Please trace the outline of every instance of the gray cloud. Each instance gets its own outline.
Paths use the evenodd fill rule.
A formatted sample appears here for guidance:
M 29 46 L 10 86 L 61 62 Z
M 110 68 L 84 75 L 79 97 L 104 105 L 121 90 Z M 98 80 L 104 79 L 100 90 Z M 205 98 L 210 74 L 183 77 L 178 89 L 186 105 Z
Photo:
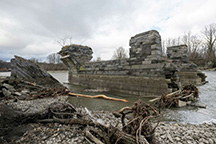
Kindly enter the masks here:
M 200 17 L 201 13 L 205 19 L 206 24 L 216 21 L 214 11 L 215 0 L 210 0 L 207 2 L 203 0 L 193 0 L 189 2 L 185 0 L 180 1 L 166 0 L 162 1 L 154 0 L 151 1 L 139 0 L 130 1 L 132 0 L 0 0 L 0 59 L 9 60 L 14 53 L 26 57 L 35 57 L 43 59 L 50 53 L 60 51 L 61 46 L 56 43 L 55 40 L 67 36 L 73 36 L 73 41 L 71 42 L 80 44 L 81 42 L 92 47 L 94 51 L 94 56 L 101 56 L 105 59 L 111 58 L 112 52 L 114 49 L 120 46 L 128 47 L 128 42 L 131 36 L 144 31 L 154 28 L 158 29 L 164 37 L 172 36 L 183 33 L 187 30 L 193 30 L 194 26 L 198 30 L 205 25 Z M 183 21 L 184 19 L 188 19 L 188 21 Z M 189 20 L 193 18 L 193 22 Z
M 54 0 L 46 0 L 48 1 L 40 0 L 35 1 L 31 0 L 20 0 L 16 1 L 12 0 L 2 0 L 0 3 L 0 25 L 1 23 L 0 31 L 2 34 L 0 37 L 5 40 L 0 42 L 0 46 L 1 54 L 0 59 L 7 57 L 2 55 L 10 50 L 16 53 L 25 48 L 37 42 L 51 42 L 53 38 L 53 40 L 64 37 L 68 35 L 73 37 L 74 41 L 80 41 L 86 40 L 92 37 L 97 30 L 101 23 L 105 19 L 110 19 L 115 15 L 122 15 L 128 12 L 128 11 L 132 6 L 122 0 L 118 1 L 112 0 L 107 0 L 103 1 L 99 0 L 87 0 L 83 1 L 77 0 L 60 0 L 62 1 Z

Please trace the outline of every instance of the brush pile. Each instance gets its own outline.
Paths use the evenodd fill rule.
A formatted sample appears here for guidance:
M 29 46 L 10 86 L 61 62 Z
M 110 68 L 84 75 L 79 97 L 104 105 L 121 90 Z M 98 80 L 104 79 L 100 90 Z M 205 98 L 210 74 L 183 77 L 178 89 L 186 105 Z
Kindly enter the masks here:
M 149 101 L 151 103 L 153 103 L 153 105 L 159 108 L 163 108 L 176 107 L 182 107 L 188 105 L 189 105 L 193 102 L 199 97 L 198 88 L 196 86 L 192 85 L 186 85 L 188 86 L 184 86 L 182 90 L 179 90 L 169 94 L 163 94 L 160 98 L 156 98 Z

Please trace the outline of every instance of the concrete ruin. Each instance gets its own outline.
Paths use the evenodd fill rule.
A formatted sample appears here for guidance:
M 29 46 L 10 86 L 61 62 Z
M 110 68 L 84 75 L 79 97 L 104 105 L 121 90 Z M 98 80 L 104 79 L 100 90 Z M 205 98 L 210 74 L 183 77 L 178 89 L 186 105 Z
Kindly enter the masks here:
M 68 66 L 69 70 L 69 81 L 71 84 L 85 86 L 91 88 L 105 88 L 111 91 L 115 92 L 119 92 L 128 93 L 133 95 L 144 96 L 156 96 L 160 95 L 164 93 L 169 93 L 180 89 L 182 85 L 193 84 L 197 85 L 203 83 L 205 80 L 205 75 L 199 71 L 196 65 L 188 61 L 188 53 L 186 45 L 175 46 L 167 48 L 167 59 L 162 56 L 161 38 L 160 33 L 154 30 L 145 32 L 136 35 L 130 39 L 130 57 L 126 59 L 114 60 L 95 62 L 90 62 L 93 53 L 91 48 L 86 46 L 76 45 L 70 45 L 63 47 L 59 53 L 62 57 L 61 60 Z
M 11 67 L 12 65 L 11 78 L 13 79 L 17 79 L 22 80 L 36 84 L 46 87 L 63 87 L 60 82 L 58 82 L 55 78 L 45 71 L 41 69 L 38 65 L 31 61 L 18 56 L 13 56 L 16 58 L 11 59 Z

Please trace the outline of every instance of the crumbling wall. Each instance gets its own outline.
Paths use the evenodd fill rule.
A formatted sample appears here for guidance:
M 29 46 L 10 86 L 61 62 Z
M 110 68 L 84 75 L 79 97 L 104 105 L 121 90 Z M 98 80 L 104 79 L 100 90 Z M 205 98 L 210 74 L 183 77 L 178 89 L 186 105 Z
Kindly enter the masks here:
M 68 66 L 70 71 L 69 77 L 69 82 L 73 84 L 82 85 L 87 86 L 91 88 L 105 88 L 114 91 L 125 92 L 138 95 L 146 96 L 146 94 L 151 95 L 159 95 L 163 93 L 168 92 L 174 91 L 180 88 L 181 84 L 180 79 L 184 77 L 183 73 L 179 76 L 177 72 L 186 72 L 191 71 L 191 69 L 194 65 L 188 61 L 187 48 L 185 45 L 173 47 L 168 47 L 168 58 L 171 60 L 168 60 L 162 57 L 161 38 L 158 32 L 153 30 L 147 32 L 141 33 L 134 36 L 130 39 L 130 57 L 126 59 L 115 60 L 96 62 L 87 62 L 90 60 L 92 52 L 91 48 L 84 46 L 71 45 L 63 48 L 59 53 L 62 57 L 62 61 Z M 195 75 L 197 75 L 197 71 L 195 68 L 193 71 Z M 84 59 L 83 61 L 82 55 L 84 55 Z
M 154 30 L 150 30 L 152 31 L 149 31 L 135 35 L 136 36 L 131 37 L 129 45 L 131 46 L 130 51 L 130 56 L 131 60 L 135 61 L 136 64 L 148 64 L 160 61 L 162 57 L 161 39 L 161 38 L 158 32 Z
M 166 76 L 164 75 L 172 75 L 176 70 L 176 66 L 162 59 L 161 40 L 160 36 L 158 32 L 154 30 L 146 32 L 139 34 L 138 34 L 131 38 L 130 43 L 131 48 L 130 49 L 130 58 L 117 60 L 113 60 L 97 62 L 88 62 L 84 64 L 79 67 L 78 72 L 80 74 L 90 74 L 111 75 L 121 75 L 149 77 L 161 77 L 165 78 Z
M 189 61 L 188 54 L 188 50 L 187 45 L 179 45 L 177 46 L 167 47 L 167 58 L 173 61 L 171 62 L 174 63 L 178 68 L 178 72 L 176 72 L 182 85 L 195 84 L 195 85 L 198 84 L 205 82 L 205 75 L 199 71 L 197 65 Z

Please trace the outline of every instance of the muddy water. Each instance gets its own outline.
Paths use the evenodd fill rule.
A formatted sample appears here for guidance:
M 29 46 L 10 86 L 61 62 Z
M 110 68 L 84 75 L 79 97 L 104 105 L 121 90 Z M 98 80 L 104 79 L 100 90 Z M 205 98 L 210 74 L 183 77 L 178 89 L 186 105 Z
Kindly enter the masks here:
M 111 111 L 118 110 L 123 107 L 128 106 L 132 106 L 133 104 L 133 102 L 137 101 L 139 98 L 135 97 L 131 97 L 130 95 L 117 93 L 109 92 L 88 92 L 92 90 L 93 89 L 89 89 L 82 87 L 71 85 L 69 85 L 70 90 L 75 93 L 78 93 L 90 95 L 98 95 L 102 94 L 108 96 L 117 98 L 126 99 L 131 102 L 127 103 L 118 101 L 111 101 L 103 99 L 94 99 L 79 97 L 71 97 L 70 100 L 71 103 L 76 106 L 81 106 L 86 107 L 91 110 L 100 111 Z M 149 98 L 140 98 L 141 99 L 148 102 Z
M 216 121 L 216 72 L 212 71 L 207 71 L 203 72 L 207 75 L 207 81 L 209 81 L 210 82 L 206 84 L 197 88 L 199 88 L 200 96 L 199 101 L 207 105 L 206 109 L 190 107 L 181 108 L 167 109 L 162 112 L 163 118 L 164 120 L 169 121 L 176 121 L 186 123 L 192 123 L 197 124 L 205 122 L 214 121 Z M 101 99 L 93 99 L 77 97 L 72 97 L 68 100 L 76 106 L 81 106 L 86 107 L 91 110 L 97 110 L 112 111 L 117 110 L 125 106 L 131 106 L 135 101 L 139 99 L 138 97 L 131 97 L 130 95 L 124 94 L 117 94 L 109 92 L 88 92 L 92 90 L 90 90 L 86 88 L 72 85 L 67 85 L 65 86 L 69 87 L 72 92 L 85 94 L 92 95 L 104 94 L 105 95 L 118 98 L 124 98 L 130 101 L 132 103 L 127 103 L 115 101 L 109 101 Z M 50 71 L 49 73 L 62 83 L 67 82 L 68 72 L 66 71 Z M 0 76 L 9 76 L 11 72 L 0 72 Z M 149 101 L 149 98 L 139 98 L 145 101 Z M 87 92 L 86 89 L 88 90 Z
M 162 119 L 166 121 L 175 122 L 189 123 L 198 124 L 205 122 L 216 121 L 216 72 L 212 71 L 207 71 L 203 72 L 207 75 L 207 81 L 209 81 L 210 82 L 206 84 L 198 87 L 200 92 L 199 97 L 200 95 L 199 102 L 200 102 L 208 106 L 207 107 L 206 109 L 200 108 L 189 107 L 179 108 L 167 109 L 162 111 Z M 70 100 L 71 103 L 77 106 L 83 106 L 88 108 L 92 110 L 99 110 L 112 111 L 117 110 L 125 106 L 130 106 L 133 104 L 131 103 L 126 103 L 114 101 L 109 101 L 101 99 L 93 99 L 85 98 L 77 97 L 79 98 L 73 97 L 71 97 Z M 69 88 L 70 88 L 72 92 L 79 93 L 87 94 L 91 95 L 104 94 L 108 96 L 119 98 L 124 98 L 130 101 L 130 102 L 134 102 L 139 99 L 146 101 L 150 100 L 148 99 L 150 98 L 145 98 L 131 97 L 130 95 L 122 94 L 117 94 L 105 92 L 101 92 L 97 93 L 93 92 L 89 92 L 85 91 L 87 89 L 86 88 L 70 85 L 69 84 Z

